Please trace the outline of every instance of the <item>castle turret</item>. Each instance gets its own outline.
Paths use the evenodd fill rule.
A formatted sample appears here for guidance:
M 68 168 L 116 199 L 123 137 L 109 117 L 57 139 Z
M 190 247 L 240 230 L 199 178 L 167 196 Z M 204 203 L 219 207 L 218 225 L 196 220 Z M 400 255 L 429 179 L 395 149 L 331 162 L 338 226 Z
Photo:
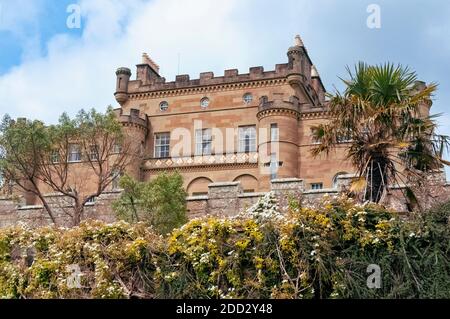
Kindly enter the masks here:
M 260 188 L 263 189 L 268 185 L 270 180 L 281 178 L 298 178 L 298 149 L 299 151 L 298 137 L 299 99 L 294 96 L 289 97 L 285 96 L 281 93 L 275 93 L 272 102 L 264 98 L 261 100 L 257 117 L 259 121 L 260 134 L 266 130 L 267 139 L 259 139 L 258 149 L 261 169 Z
M 116 90 L 115 94 L 114 94 L 117 101 L 121 106 L 128 100 L 128 85 L 131 75 L 131 71 L 130 69 L 125 67 L 120 67 L 122 68 L 117 69 L 116 74 L 117 78 L 116 85 Z
M 287 54 L 289 61 L 289 65 L 288 82 L 292 85 L 299 85 L 300 83 L 309 82 L 310 78 L 311 70 L 311 62 L 309 58 L 305 47 L 302 40 L 298 34 L 294 40 L 294 46 L 289 48 Z

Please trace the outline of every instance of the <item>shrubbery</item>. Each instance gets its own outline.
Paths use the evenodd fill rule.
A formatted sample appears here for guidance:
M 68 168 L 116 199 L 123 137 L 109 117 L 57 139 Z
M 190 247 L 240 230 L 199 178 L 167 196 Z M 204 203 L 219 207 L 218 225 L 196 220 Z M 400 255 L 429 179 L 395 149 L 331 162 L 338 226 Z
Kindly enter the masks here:
M 450 204 L 444 205 L 424 215 L 419 215 L 406 219 L 373 204 L 360 205 L 347 198 L 326 198 L 316 207 L 301 207 L 293 202 L 288 213 L 280 214 L 273 198 L 267 195 L 260 203 L 235 218 L 222 219 L 212 218 L 196 219 L 175 230 L 166 239 L 141 223 L 131 225 L 123 222 L 107 225 L 90 221 L 72 229 L 43 228 L 35 231 L 22 226 L 0 230 L 0 297 L 7 298 L 283 298 L 439 298 L 450 298 L 449 228 Z M 366 281 L 369 274 L 365 271 L 370 263 L 381 266 L 382 280 L 381 289 L 368 289 Z M 82 272 L 81 288 L 68 289 L 68 265 L 78 264 Z M 21 257 L 20 250 L 25 256 L 27 247 L 29 253 L 33 250 L 34 259 Z
M 132 223 L 141 221 L 153 226 L 155 231 L 164 235 L 171 232 L 174 228 L 179 227 L 187 222 L 186 207 L 186 198 L 187 194 L 183 187 L 183 178 L 178 172 L 170 173 L 163 172 L 154 179 L 147 182 L 143 182 L 137 181 L 126 175 L 121 178 L 120 185 L 123 189 L 120 198 L 113 203 L 113 208 L 116 213 L 118 218 Z

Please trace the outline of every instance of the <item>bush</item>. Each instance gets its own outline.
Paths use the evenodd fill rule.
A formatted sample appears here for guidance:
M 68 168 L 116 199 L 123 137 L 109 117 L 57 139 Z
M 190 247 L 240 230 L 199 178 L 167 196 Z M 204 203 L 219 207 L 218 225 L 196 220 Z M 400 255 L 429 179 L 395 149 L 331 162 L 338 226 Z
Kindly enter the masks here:
M 269 193 L 261 202 L 234 218 L 210 218 L 196 219 L 175 230 L 165 239 L 143 223 L 129 224 L 123 221 L 108 226 L 97 222 L 85 222 L 79 227 L 71 229 L 44 228 L 33 231 L 23 226 L 0 230 L 0 297 L 7 298 L 226 298 L 450 298 L 449 228 L 450 204 L 443 205 L 424 215 L 414 215 L 407 219 L 374 204 L 360 205 L 347 198 L 326 198 L 314 207 L 303 207 L 293 202 L 288 212 L 282 215 L 273 196 Z M 367 288 L 367 267 L 371 264 L 380 265 L 382 277 L 380 290 Z M 76 264 L 82 271 L 81 288 L 69 289 L 66 281 L 70 275 L 67 266 Z M 32 252 L 33 262 L 26 258 L 27 252 Z M 23 251 L 23 257 L 16 251 Z
M 187 222 L 186 207 L 186 193 L 183 187 L 183 177 L 177 172 L 170 174 L 165 172 L 158 175 L 155 179 L 148 182 L 138 182 L 128 176 L 124 176 L 119 183 L 124 190 L 119 199 L 113 203 L 113 208 L 119 218 L 131 223 L 142 221 L 152 225 L 156 231 L 162 234 L 166 234 Z

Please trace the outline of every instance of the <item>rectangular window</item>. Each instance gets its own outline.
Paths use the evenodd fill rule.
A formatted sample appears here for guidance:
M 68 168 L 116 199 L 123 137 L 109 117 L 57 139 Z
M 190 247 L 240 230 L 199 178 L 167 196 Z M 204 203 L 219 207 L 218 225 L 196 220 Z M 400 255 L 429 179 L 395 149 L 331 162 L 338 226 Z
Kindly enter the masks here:
M 60 158 L 59 153 L 57 150 L 54 150 L 51 155 L 50 158 L 51 163 L 54 164 L 60 163 L 59 162 Z
M 98 146 L 96 145 L 91 145 L 89 151 L 89 156 L 91 161 L 97 161 L 99 159 L 99 155 Z
M 349 130 L 348 132 L 341 134 L 337 136 L 337 142 L 340 143 L 347 143 L 352 142 L 351 132 Z
M 155 134 L 155 158 L 166 158 L 170 157 L 170 133 L 159 133 Z
M 68 162 L 77 162 L 81 161 L 81 149 L 79 144 L 70 144 L 69 147 L 68 158 Z
M 252 125 L 253 126 L 245 126 L 239 127 L 239 152 L 256 152 L 256 126 Z
M 274 153 L 272 153 L 271 156 L 270 164 L 270 168 L 271 180 L 277 179 L 278 176 L 277 175 L 279 167 L 278 156 Z
M 323 189 L 323 183 L 312 183 L 311 186 L 311 190 L 319 190 Z
M 122 151 L 122 145 L 119 143 L 115 143 L 112 148 L 112 153 L 115 154 L 120 154 Z
M 120 189 L 120 180 L 122 176 L 121 172 L 117 170 L 113 170 L 115 171 L 111 172 L 112 179 L 111 186 L 113 190 L 117 190 Z
M 212 151 L 212 138 L 211 129 L 204 129 L 200 130 L 196 130 L 195 133 L 196 155 L 211 155 Z
M 271 142 L 275 142 L 279 141 L 279 132 L 278 125 L 276 123 L 272 123 L 271 126 Z

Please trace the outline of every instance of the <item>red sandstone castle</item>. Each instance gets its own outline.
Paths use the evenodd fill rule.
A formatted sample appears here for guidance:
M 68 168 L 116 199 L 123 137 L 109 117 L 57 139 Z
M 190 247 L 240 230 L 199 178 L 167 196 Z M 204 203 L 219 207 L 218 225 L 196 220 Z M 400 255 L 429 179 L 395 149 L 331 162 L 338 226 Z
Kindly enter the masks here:
M 287 50 L 287 63 L 279 64 L 271 71 L 266 71 L 261 67 L 251 67 L 248 73 L 239 74 L 237 70 L 226 70 L 223 75 L 216 76 L 211 72 L 201 73 L 199 79 L 190 79 L 189 75 L 179 75 L 174 82 L 167 82 L 159 73 L 159 67 L 144 53 L 142 64 L 137 64 L 136 79 L 131 81 L 131 71 L 127 68 L 118 68 L 115 96 L 121 107 L 119 111 L 127 130 L 141 142 L 145 149 L 141 167 L 130 168 L 137 177 L 147 181 L 160 171 L 178 169 L 184 177 L 187 191 L 192 196 L 208 194 L 208 184 L 220 182 L 240 182 L 244 192 L 250 193 L 270 190 L 270 180 L 292 178 L 302 179 L 306 188 L 315 190 L 336 187 L 337 177 L 352 173 L 352 169 L 344 159 L 340 151 L 329 157 L 313 158 L 310 153 L 311 146 L 315 143 L 311 134 L 311 127 L 327 119 L 325 89 L 301 39 L 297 35 L 294 45 Z

